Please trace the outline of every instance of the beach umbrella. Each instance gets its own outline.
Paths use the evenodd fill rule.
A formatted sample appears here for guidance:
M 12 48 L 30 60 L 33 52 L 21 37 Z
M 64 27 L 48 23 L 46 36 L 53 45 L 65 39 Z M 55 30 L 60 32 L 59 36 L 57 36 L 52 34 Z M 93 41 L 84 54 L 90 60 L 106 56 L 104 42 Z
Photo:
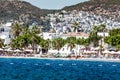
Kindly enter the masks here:
M 114 51 L 110 51 L 111 54 L 115 54 L 117 52 Z
M 106 50 L 101 53 L 110 53 L 110 51 Z
M 1 49 L 0 47 L 0 51 L 3 51 L 2 47 Z
M 65 50 L 67 51 L 59 51 L 59 53 L 63 56 L 67 56 L 72 52 Z
M 5 51 L 12 52 L 13 50 L 12 51 L 9 47 L 8 49 L 5 49 Z
M 116 52 L 119 54 L 120 54 L 120 51 Z
M 98 53 L 95 51 L 89 51 L 92 53 Z
M 90 51 L 85 51 L 82 53 L 88 53 L 88 54 L 92 52 Z
M 101 47 L 98 47 L 94 48 L 94 50 L 99 50 L 100 48 Z
M 114 51 L 109 52 L 112 54 L 120 54 L 120 51 L 116 52 Z
M 91 47 L 91 50 L 95 50 L 95 48 L 93 47 Z
M 27 49 L 23 51 L 29 52 L 33 52 L 33 50 L 31 49 Z
M 15 52 L 23 52 L 21 50 L 17 49 L 15 50 L 13 51 Z
M 48 50 L 49 53 L 58 53 L 58 50 Z

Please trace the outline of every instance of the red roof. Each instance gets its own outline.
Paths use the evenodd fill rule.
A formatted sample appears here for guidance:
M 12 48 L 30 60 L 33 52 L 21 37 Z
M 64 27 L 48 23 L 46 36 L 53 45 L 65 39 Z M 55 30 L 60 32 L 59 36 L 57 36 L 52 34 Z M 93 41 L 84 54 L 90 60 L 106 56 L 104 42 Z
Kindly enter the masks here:
M 72 37 L 81 36 L 88 37 L 89 35 L 89 34 L 82 32 L 77 32 L 79 33 L 74 32 L 70 32 L 66 34 L 62 34 L 62 36 L 68 36 Z

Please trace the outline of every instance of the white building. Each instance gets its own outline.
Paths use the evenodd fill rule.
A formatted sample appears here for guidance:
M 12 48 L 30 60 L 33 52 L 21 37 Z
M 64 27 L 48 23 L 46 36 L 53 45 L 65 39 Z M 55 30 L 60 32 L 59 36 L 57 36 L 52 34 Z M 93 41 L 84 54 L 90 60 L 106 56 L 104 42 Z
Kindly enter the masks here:
M 41 37 L 42 35 L 43 39 L 47 40 L 48 39 L 52 40 L 50 39 L 58 38 L 60 36 L 55 33 L 43 32 L 42 34 L 41 32 Z
M 98 32 L 97 35 L 104 37 L 110 36 L 109 35 L 109 33 L 107 32 Z
M 67 37 L 71 37 L 82 38 L 86 38 L 84 39 L 89 38 L 89 35 L 87 33 L 81 32 L 76 33 L 74 32 L 68 32 L 70 33 L 60 35 L 61 38 L 66 39 Z
M 13 23 L 9 22 L 5 24 L 1 24 L 0 31 L 0 37 L 4 42 L 4 44 L 9 45 L 11 37 L 12 37 L 10 34 L 10 32 L 12 24 Z

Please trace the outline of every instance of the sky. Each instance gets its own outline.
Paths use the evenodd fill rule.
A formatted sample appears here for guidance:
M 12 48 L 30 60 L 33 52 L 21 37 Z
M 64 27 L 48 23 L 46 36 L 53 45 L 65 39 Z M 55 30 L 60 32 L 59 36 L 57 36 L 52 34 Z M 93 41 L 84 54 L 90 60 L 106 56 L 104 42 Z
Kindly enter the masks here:
M 80 2 L 89 1 L 87 0 L 23 0 L 26 1 L 32 4 L 33 5 L 34 5 L 42 9 L 60 9 L 66 6 L 68 6 L 80 3 Z

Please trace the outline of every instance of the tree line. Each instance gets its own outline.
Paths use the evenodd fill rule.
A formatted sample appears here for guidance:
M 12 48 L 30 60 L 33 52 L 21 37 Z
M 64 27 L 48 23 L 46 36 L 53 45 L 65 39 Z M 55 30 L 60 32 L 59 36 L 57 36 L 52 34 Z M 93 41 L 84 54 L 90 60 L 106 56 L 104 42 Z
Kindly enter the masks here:
M 55 49 L 59 51 L 63 46 L 67 44 L 67 45 L 70 49 L 71 50 L 75 47 L 77 46 L 75 45 L 84 45 L 86 47 L 90 45 L 91 43 L 91 41 L 94 45 L 94 47 L 96 47 L 101 46 L 97 43 L 99 43 L 99 39 L 100 41 L 103 37 L 97 35 L 98 32 L 103 32 L 107 31 L 105 25 L 103 24 L 98 26 L 94 26 L 90 32 L 89 34 L 89 38 L 86 39 L 84 38 L 69 37 L 65 39 L 61 38 L 56 38 L 51 40 L 49 39 L 46 40 L 42 38 L 43 37 L 38 35 L 41 33 L 42 33 L 42 28 L 37 26 L 38 25 L 34 25 L 31 29 L 28 25 L 20 25 L 19 23 L 15 23 L 12 27 L 11 32 L 12 32 L 12 36 L 13 36 L 10 42 L 10 47 L 13 49 L 24 49 L 22 50 L 29 48 L 29 47 L 33 49 L 33 50 L 35 54 L 38 47 L 39 46 L 43 49 L 47 51 L 49 50 L 47 49 L 53 48 L 51 49 Z M 115 48 L 120 49 L 120 29 L 114 29 L 109 31 L 109 35 L 108 37 L 104 37 L 105 44 L 106 43 L 107 43 L 111 45 L 117 47 Z M 0 38 L 0 46 L 1 48 L 5 46 L 2 40 Z M 75 28 L 76 29 L 77 29 L 76 25 Z M 76 30 L 75 31 L 76 33 Z

